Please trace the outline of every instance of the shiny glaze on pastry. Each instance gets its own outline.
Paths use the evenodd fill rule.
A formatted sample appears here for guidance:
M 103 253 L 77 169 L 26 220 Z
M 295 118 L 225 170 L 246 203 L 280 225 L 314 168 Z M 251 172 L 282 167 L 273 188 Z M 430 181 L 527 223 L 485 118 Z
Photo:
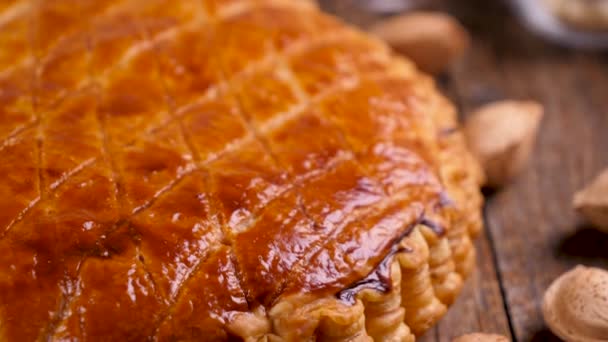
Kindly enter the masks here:
M 226 340 L 230 339 L 323 340 L 382 339 L 376 330 L 408 340 L 438 319 L 457 293 L 474 260 L 469 236 L 479 230 L 479 172 L 462 143 L 451 106 L 436 92 L 430 79 L 418 73 L 409 62 L 394 57 L 384 45 L 323 14 L 308 1 L 274 0 L 149 0 L 10 0 L 0 4 L 0 186 L 0 341 L 58 340 L 106 341 L 111 340 Z M 387 312 L 371 307 L 397 298 L 395 330 L 378 329 L 374 319 Z M 365 279 L 381 273 L 375 295 L 352 290 Z M 419 299 L 408 303 L 407 293 Z M 300 310 L 283 310 L 295 304 Z M 309 321 L 306 329 L 298 319 Z

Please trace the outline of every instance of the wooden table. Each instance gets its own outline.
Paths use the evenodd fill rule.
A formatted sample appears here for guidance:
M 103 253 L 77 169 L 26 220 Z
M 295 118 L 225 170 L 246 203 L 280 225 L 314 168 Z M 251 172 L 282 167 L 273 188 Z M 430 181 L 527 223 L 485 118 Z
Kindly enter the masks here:
M 544 104 L 546 112 L 530 166 L 512 184 L 488 196 L 485 210 L 486 233 L 477 240 L 478 268 L 469 279 L 459 299 L 439 325 L 424 336 L 421 341 L 448 341 L 455 336 L 476 331 L 500 333 L 511 337 L 513 341 L 546 341 L 557 340 L 544 325 L 541 312 L 542 295 L 552 280 L 576 264 L 594 265 L 608 268 L 608 235 L 600 233 L 588 226 L 571 208 L 572 195 L 603 168 L 608 166 L 608 54 L 568 50 L 550 44 L 528 32 L 511 13 L 508 4 L 497 0 L 461 0 L 441 3 L 436 6 L 453 14 L 462 21 L 474 37 L 473 46 L 466 56 L 446 75 L 440 77 L 439 82 L 447 95 L 457 104 L 464 116 L 479 105 L 498 99 L 534 99 Z M 363 27 L 377 20 L 377 16 L 360 11 L 353 0 L 325 0 L 320 3 L 327 10 Z

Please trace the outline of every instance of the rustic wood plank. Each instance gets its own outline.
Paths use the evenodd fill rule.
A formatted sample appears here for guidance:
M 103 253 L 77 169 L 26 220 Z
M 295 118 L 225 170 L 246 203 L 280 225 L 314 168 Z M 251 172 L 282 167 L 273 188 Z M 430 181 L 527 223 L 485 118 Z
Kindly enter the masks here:
M 577 263 L 607 266 L 606 251 L 608 237 L 581 225 L 581 221 L 571 209 L 571 195 L 602 168 L 608 166 L 608 84 L 608 63 L 604 57 L 590 53 L 570 51 L 552 46 L 529 34 L 511 17 L 507 16 L 508 10 L 498 2 L 475 3 L 477 11 L 483 10 L 484 15 L 459 13 L 474 33 L 476 42 L 470 55 L 456 71 L 453 76 L 466 111 L 495 98 L 531 98 L 543 102 L 547 110 L 531 165 L 515 182 L 488 199 L 487 210 L 487 226 L 493 239 L 515 340 L 523 341 L 534 340 L 542 341 L 554 339 L 543 323 L 540 309 L 543 293 L 553 279 Z
M 505 301 L 501 292 L 499 279 L 496 268 L 496 257 L 493 251 L 493 242 L 489 232 L 485 232 L 475 242 L 477 253 L 477 268 L 467 281 L 461 295 L 438 325 L 419 340 L 423 342 L 434 341 L 449 342 L 454 338 L 467 333 L 477 332 L 495 333 L 511 337 L 511 329 L 509 325 L 507 312 L 505 310 Z M 463 102 L 452 74 L 439 77 L 438 82 L 443 91 L 457 106 L 461 115 L 469 105 Z M 478 100 L 492 98 L 497 95 L 493 92 L 484 91 L 477 94 Z
M 422 341 L 434 341 L 449 342 L 454 338 L 467 333 L 476 332 L 496 333 L 511 336 L 501 294 L 495 271 L 490 242 L 485 234 L 476 241 L 477 253 L 477 268 L 468 279 L 464 289 L 457 301 L 435 329 L 419 340 Z

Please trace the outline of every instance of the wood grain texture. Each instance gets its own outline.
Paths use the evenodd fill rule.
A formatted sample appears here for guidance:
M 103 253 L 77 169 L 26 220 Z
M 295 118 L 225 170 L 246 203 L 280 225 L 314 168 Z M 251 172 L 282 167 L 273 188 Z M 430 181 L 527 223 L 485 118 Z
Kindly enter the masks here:
M 420 341 L 450 341 L 456 337 L 474 331 L 499 333 L 508 336 L 510 335 L 508 322 L 494 266 L 490 240 L 485 235 L 480 237 L 476 243 L 477 251 L 477 270 L 473 272 L 467 282 L 463 291 L 457 301 L 442 320 L 439 325 L 425 335 Z
M 431 7 L 446 10 L 461 20 L 473 35 L 473 46 L 464 59 L 439 80 L 446 93 L 459 107 L 464 116 L 482 104 L 499 99 L 534 99 L 544 104 L 546 112 L 530 165 L 513 183 L 487 197 L 486 214 L 486 234 L 478 239 L 478 269 L 468 281 L 462 295 L 439 325 L 419 340 L 426 341 L 448 341 L 455 336 L 472 331 L 494 332 L 511 336 L 514 341 L 539 341 L 556 340 L 543 323 L 540 307 L 543 293 L 553 279 L 576 264 L 608 267 L 608 236 L 589 227 L 570 207 L 573 193 L 587 183 L 602 169 L 608 166 L 608 55 L 596 52 L 574 51 L 552 45 L 529 33 L 512 14 L 507 2 L 473 0 L 465 1 L 435 1 Z M 362 11 L 354 0 L 321 0 L 323 7 L 365 28 L 381 17 Z

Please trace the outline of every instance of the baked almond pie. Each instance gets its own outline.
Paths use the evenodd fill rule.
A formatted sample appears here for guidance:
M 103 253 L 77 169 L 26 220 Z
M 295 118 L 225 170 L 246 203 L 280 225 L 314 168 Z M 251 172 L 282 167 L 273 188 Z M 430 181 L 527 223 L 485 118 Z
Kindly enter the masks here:
M 464 145 L 452 105 L 438 93 L 431 78 L 418 72 L 410 62 L 394 56 L 385 45 L 323 13 L 311 2 L 299 0 L 3 0 L 0 5 L 0 341 L 224 341 L 410 341 L 433 325 L 453 302 L 475 261 L 471 238 L 480 231 L 480 171 Z

